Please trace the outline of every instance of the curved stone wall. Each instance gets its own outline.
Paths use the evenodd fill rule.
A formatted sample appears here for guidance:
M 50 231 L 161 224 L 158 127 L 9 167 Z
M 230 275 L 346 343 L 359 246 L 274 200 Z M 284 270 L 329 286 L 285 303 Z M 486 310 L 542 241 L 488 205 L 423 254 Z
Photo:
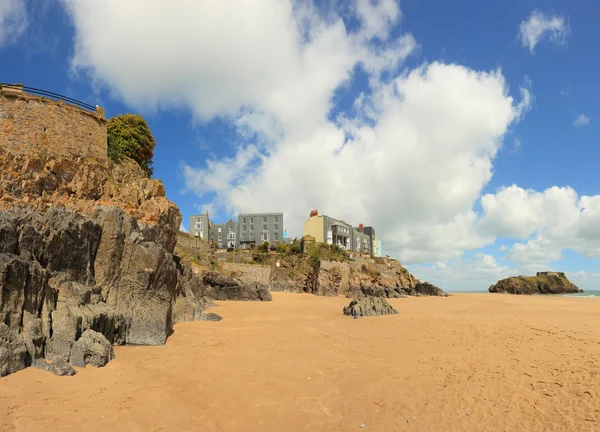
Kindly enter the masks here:
M 95 112 L 89 112 L 76 106 L 63 102 L 31 95 L 24 93 L 22 89 L 2 87 L 0 95 L 0 146 L 14 153 L 25 154 L 39 153 L 46 151 L 54 155 L 81 157 L 90 157 L 107 162 L 107 122 L 102 108 L 97 108 Z

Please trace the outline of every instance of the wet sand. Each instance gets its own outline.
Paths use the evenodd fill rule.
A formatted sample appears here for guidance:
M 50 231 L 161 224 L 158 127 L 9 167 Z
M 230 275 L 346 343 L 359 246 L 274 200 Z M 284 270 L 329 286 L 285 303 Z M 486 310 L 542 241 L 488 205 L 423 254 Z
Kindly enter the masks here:
M 414 298 L 390 300 L 401 314 L 353 320 L 340 314 L 348 299 L 275 293 L 273 302 L 225 302 L 212 310 L 224 316 L 224 321 L 180 323 L 164 347 L 116 347 L 117 358 L 104 368 L 84 368 L 74 377 L 60 377 L 31 368 L 0 379 L 0 431 L 347 431 L 358 430 L 391 431 L 600 431 L 600 300 L 543 296 L 527 297 L 503 295 L 464 294 L 446 298 Z

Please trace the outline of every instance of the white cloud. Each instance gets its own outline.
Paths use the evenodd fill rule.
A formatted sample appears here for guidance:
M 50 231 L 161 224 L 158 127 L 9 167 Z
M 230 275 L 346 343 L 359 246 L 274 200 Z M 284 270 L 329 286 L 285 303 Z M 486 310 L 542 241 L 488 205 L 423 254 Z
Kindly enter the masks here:
M 484 214 L 478 223 L 478 230 L 483 235 L 498 236 L 526 240 L 525 242 L 513 244 L 506 257 L 519 265 L 533 264 L 537 265 L 559 260 L 564 249 L 571 249 L 587 256 L 600 257 L 600 196 L 580 196 L 570 187 L 553 187 L 541 192 L 526 190 L 514 185 L 499 190 L 496 194 L 487 194 L 481 198 L 481 206 Z
M 546 14 L 534 9 L 526 21 L 521 22 L 519 29 L 521 41 L 524 47 L 529 49 L 533 55 L 535 47 L 542 39 L 546 38 L 560 46 L 566 45 L 570 32 L 570 30 L 563 16 L 557 15 Z
M 184 226 L 183 221 L 180 225 L 179 231 L 186 233 L 188 233 L 188 229 Z
M 151 109 L 188 106 L 199 121 L 208 120 L 216 116 L 239 117 L 241 126 L 263 127 L 266 137 L 278 136 L 281 131 L 300 133 L 311 130 L 330 110 L 332 92 L 350 77 L 355 65 L 362 62 L 369 68 L 381 70 L 397 66 L 416 47 L 411 35 L 380 44 L 378 54 L 369 49 L 372 37 L 387 38 L 387 33 L 400 16 L 394 2 L 387 0 L 374 5 L 361 3 L 360 10 L 364 26 L 352 33 L 347 30 L 342 19 L 331 14 L 322 19 L 310 2 L 296 4 L 289 0 L 263 0 L 257 3 L 240 0 L 227 2 L 175 0 L 168 2 L 145 2 L 143 8 L 137 1 L 101 0 L 90 2 L 79 0 L 63 0 L 75 26 L 75 44 L 72 67 L 86 71 L 96 80 L 109 86 L 115 96 L 140 109 Z
M 375 122 L 372 126 L 353 118 L 342 124 L 331 123 L 325 119 L 308 134 L 297 136 L 288 133 L 258 164 L 236 169 L 240 174 L 227 185 L 220 184 L 218 188 L 208 189 L 204 180 L 199 188 L 197 181 L 216 172 L 212 164 L 206 169 L 184 167 L 184 175 L 190 188 L 199 192 L 216 192 L 220 203 L 230 205 L 230 212 L 271 210 L 275 205 L 285 211 L 288 231 L 299 234 L 311 208 L 318 208 L 321 212 L 357 223 L 373 224 L 385 241 L 387 251 L 408 263 L 446 259 L 460 255 L 464 249 L 476 248 L 493 241 L 492 237 L 475 235 L 472 229 L 477 217 L 471 208 L 491 176 L 491 162 L 509 125 L 518 115 L 516 105 L 507 93 L 506 85 L 500 71 L 476 72 L 461 66 L 434 63 L 417 69 L 375 89 L 375 94 L 363 104 Z M 224 166 L 232 166 L 231 161 L 224 161 Z
M 21 36 L 23 35 L 28 25 L 27 13 L 24 0 L 0 0 L 0 48 L 6 44 L 13 42 Z
M 517 270 L 509 268 L 508 266 L 499 264 L 493 256 L 482 253 L 478 253 L 472 258 L 467 259 L 463 258 L 456 259 L 446 263 L 440 262 L 430 267 L 426 266 L 414 266 L 409 269 L 418 279 L 434 281 L 447 291 L 484 291 L 501 279 L 520 274 Z
M 590 118 L 583 114 L 581 114 L 575 119 L 574 124 L 575 127 L 580 127 L 588 125 L 590 121 Z

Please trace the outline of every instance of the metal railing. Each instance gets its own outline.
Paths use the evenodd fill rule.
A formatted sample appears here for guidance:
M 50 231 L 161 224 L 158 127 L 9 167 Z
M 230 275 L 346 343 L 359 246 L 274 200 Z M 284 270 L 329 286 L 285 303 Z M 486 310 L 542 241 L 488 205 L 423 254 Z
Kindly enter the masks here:
M 73 98 L 44 90 L 26 86 L 19 84 L 0 83 L 0 88 L 5 87 L 17 90 L 21 90 L 27 93 L 33 94 L 49 98 L 56 100 L 61 100 L 66 102 L 77 106 L 83 109 L 88 110 L 93 112 L 96 110 L 96 106 L 77 100 Z

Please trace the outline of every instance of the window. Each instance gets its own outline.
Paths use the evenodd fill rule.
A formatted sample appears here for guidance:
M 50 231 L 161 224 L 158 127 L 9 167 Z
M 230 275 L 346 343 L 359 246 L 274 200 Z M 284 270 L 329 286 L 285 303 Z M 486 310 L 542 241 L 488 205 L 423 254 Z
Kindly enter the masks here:
M 196 228 L 202 230 L 202 226 L 203 226 L 202 222 L 197 220 L 195 223 Z
M 263 223 L 266 223 L 267 221 L 267 217 L 263 217 Z
M 267 226 L 265 223 L 263 226 L 263 230 L 267 231 L 265 230 L 267 230 Z
M 243 231 L 246 231 L 247 229 L 246 225 L 243 225 L 242 228 Z
M 274 219 L 275 222 L 278 222 L 278 216 L 275 216 Z
M 218 241 L 221 242 L 222 241 L 222 237 L 220 234 L 218 237 Z
M 234 232 L 234 227 L 232 226 L 229 227 L 229 232 L 232 233 L 230 232 Z
M 245 225 L 246 221 L 246 218 L 244 218 L 246 217 L 242 218 L 242 221 Z
M 278 241 L 279 239 L 279 233 L 277 232 L 275 232 L 273 238 L 274 241 Z
M 279 228 L 278 224 L 275 224 L 274 227 L 275 230 L 278 230 L 278 226 Z
M 269 233 L 270 232 L 266 231 L 262 233 L 261 237 L 261 241 L 269 241 Z
M 220 233 L 222 229 L 219 227 L 218 230 L 219 234 Z
M 250 231 L 253 231 L 254 229 L 254 225 L 251 224 L 250 227 Z
M 229 237 L 230 241 L 231 239 L 235 239 L 235 234 L 234 232 L 230 232 L 229 235 L 228 239 Z

